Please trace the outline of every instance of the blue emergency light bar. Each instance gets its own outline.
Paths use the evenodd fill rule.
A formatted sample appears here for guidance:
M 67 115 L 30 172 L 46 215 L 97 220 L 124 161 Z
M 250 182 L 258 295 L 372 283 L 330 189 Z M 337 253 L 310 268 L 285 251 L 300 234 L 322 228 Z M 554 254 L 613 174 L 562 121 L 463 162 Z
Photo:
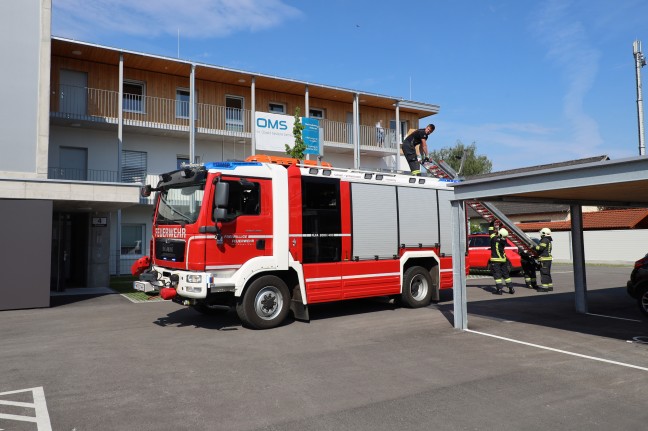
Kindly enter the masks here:
M 224 170 L 234 170 L 238 167 L 251 166 L 261 166 L 261 163 L 257 162 L 244 162 L 226 161 L 221 162 L 210 162 L 203 164 L 207 170 L 213 169 Z

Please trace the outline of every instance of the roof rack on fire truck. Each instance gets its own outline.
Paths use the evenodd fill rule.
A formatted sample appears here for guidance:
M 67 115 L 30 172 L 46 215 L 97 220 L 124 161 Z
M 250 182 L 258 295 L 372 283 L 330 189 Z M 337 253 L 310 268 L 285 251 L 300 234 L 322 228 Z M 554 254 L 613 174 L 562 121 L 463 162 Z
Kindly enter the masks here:
M 322 161 L 306 160 L 301 160 L 288 157 L 261 155 L 254 155 L 246 158 L 244 162 L 256 162 L 278 164 L 287 167 L 294 165 L 308 168 L 312 171 L 323 169 L 325 177 L 335 172 L 344 177 L 352 176 L 358 178 L 362 178 L 366 180 L 393 180 L 400 176 L 404 176 L 409 177 L 408 182 L 411 183 L 425 184 L 427 180 L 437 182 L 455 182 L 459 180 L 448 177 L 444 177 L 433 175 L 427 176 L 414 176 L 403 171 L 360 168 L 362 169 L 344 168 L 333 167 L 330 163 Z
M 253 162 L 259 162 L 264 163 L 279 164 L 284 166 L 297 165 L 313 166 L 332 167 L 330 163 L 322 161 L 308 160 L 299 160 L 294 158 L 277 156 L 272 156 L 260 154 L 256 155 L 248 156 L 244 161 Z

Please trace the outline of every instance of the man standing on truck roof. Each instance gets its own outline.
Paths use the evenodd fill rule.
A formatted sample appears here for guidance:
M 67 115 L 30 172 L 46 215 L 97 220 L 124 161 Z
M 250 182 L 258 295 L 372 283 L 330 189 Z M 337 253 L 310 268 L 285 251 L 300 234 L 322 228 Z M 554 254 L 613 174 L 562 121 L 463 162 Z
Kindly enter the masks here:
M 429 162 L 428 155 L 427 140 L 429 135 L 434 132 L 435 128 L 434 124 L 429 124 L 423 129 L 418 129 L 408 135 L 402 143 L 401 148 L 406 159 L 409 165 L 410 170 L 413 175 L 420 175 L 420 164 L 417 158 L 416 151 L 416 146 L 420 145 L 419 149 L 422 159 L 422 163 Z

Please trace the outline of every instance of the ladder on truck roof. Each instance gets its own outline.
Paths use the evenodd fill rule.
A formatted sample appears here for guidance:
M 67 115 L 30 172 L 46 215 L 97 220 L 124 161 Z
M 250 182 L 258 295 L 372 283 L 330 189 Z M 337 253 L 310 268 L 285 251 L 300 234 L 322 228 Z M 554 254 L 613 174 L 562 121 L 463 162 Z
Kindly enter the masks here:
M 509 238 L 514 245 L 536 256 L 537 254 L 534 248 L 535 244 L 530 238 L 498 209 L 492 203 L 470 200 L 465 202 L 469 206 L 488 222 L 498 220 L 501 226 L 505 227 L 509 233 Z M 436 177 L 453 180 L 457 180 L 459 176 L 452 167 L 442 160 L 437 162 L 431 159 L 430 162 L 424 163 L 423 166 L 429 173 Z

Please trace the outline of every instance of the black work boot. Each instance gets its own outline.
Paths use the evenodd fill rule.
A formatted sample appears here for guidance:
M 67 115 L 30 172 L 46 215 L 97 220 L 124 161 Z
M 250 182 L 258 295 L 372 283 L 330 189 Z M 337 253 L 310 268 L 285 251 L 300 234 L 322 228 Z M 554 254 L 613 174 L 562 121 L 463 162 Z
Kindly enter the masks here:
M 502 292 L 503 290 L 501 285 L 496 285 L 496 289 L 495 294 L 498 295 L 502 295 Z
M 514 294 L 515 292 L 515 290 L 513 286 L 511 285 L 509 285 L 507 286 L 510 294 Z

